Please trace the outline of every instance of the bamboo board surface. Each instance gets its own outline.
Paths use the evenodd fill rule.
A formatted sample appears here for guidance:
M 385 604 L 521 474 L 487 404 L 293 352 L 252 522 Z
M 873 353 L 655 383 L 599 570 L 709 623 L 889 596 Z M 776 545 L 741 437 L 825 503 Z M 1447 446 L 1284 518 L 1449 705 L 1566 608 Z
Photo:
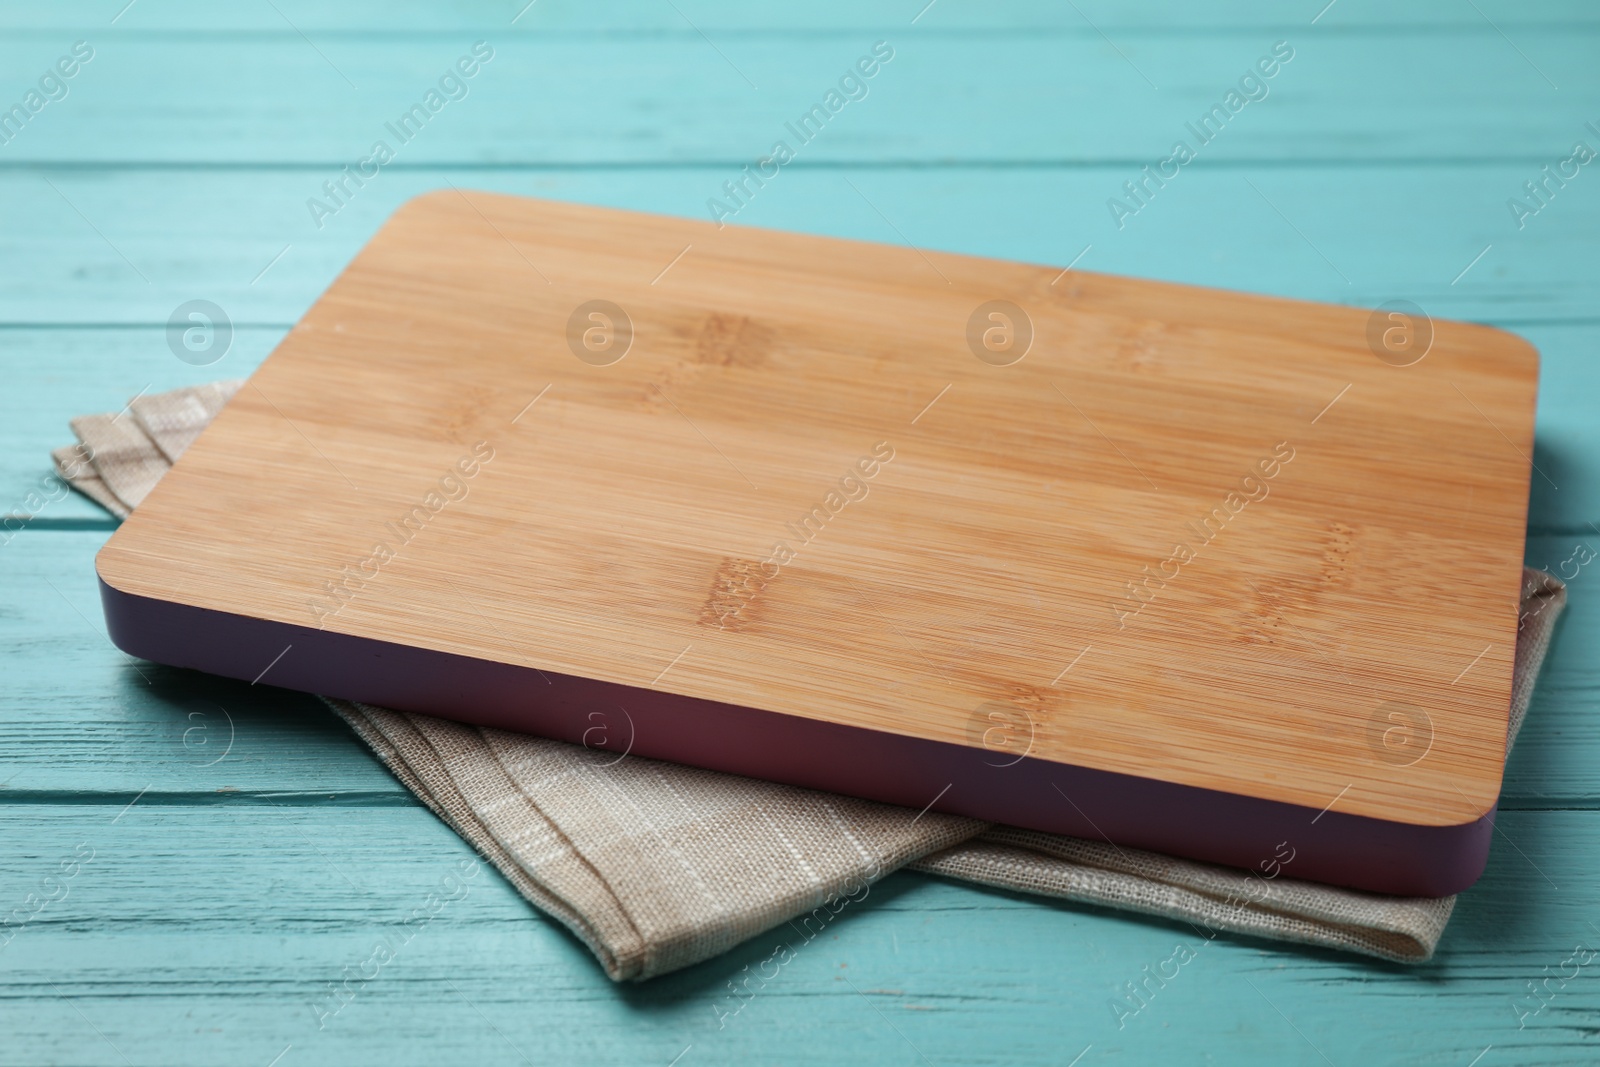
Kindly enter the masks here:
M 1368 312 L 874 245 L 449 190 L 411 200 L 369 245 L 99 557 L 100 575 L 115 588 L 147 597 L 949 743 L 999 747 L 1050 760 L 1290 803 L 1424 825 L 1469 823 L 1494 805 L 1503 757 L 1538 362 L 1528 344 L 1488 327 L 1416 322 L 1410 350 Z

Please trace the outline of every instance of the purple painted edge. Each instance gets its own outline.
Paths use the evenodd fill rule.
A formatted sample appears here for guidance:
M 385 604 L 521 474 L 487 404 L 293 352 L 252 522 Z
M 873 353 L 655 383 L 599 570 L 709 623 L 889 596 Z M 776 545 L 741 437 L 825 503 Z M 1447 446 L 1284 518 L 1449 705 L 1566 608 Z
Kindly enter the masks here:
M 1495 808 L 1474 822 L 1435 828 L 1339 813 L 1028 757 L 1009 765 L 990 750 L 832 723 L 238 615 L 122 592 L 99 579 L 109 636 L 124 653 L 172 666 L 548 737 L 726 772 L 902 805 L 1256 870 L 1278 857 L 1281 842 L 1294 853 L 1282 870 L 1296 878 L 1403 896 L 1444 896 L 1464 890 L 1479 878 L 1487 861 Z

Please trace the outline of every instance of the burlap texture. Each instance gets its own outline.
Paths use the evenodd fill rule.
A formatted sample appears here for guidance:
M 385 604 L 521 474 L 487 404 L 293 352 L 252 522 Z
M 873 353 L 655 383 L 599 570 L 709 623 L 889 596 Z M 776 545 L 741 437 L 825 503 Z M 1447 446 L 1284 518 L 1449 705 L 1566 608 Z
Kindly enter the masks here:
M 90 449 L 84 443 L 58 448 L 51 453 L 55 473 L 63 480 L 120 519 L 126 519 L 131 512 L 109 489 L 93 467 Z
M 1208 939 L 1220 931 L 1322 946 L 1403 962 L 1421 962 L 1433 956 L 1455 900 L 1388 897 L 1083 840 L 890 806 L 563 743 L 342 701 L 327 701 L 410 790 L 496 866 L 525 898 L 560 921 L 591 949 L 612 979 L 645 979 L 704 960 L 786 921 L 809 931 L 866 898 L 871 883 L 901 866 L 963 881 L 1180 920 Z M 93 451 L 94 470 L 79 463 L 69 481 L 112 511 L 137 504 L 238 385 L 137 398 L 133 419 L 99 415 L 73 420 L 73 428 Z M 1566 593 L 1562 582 L 1528 568 L 1524 580 L 1507 747 L 1522 723 Z
M 69 421 L 72 430 L 89 451 L 94 478 L 81 473 L 67 478 L 88 496 L 123 518 L 141 503 L 162 476 L 221 409 L 243 382 L 223 381 L 151 395 L 137 395 L 121 413 L 80 416 Z M 66 474 L 62 467 L 65 462 L 58 449 L 55 455 L 58 473 Z M 109 494 L 116 506 L 104 498 Z

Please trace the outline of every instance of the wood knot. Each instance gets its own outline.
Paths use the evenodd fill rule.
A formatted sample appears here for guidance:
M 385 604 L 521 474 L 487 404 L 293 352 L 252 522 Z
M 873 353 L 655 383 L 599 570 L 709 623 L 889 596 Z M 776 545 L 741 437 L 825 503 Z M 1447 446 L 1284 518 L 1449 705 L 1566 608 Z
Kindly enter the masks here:
M 698 620 L 699 624 L 722 630 L 740 632 L 749 628 L 757 619 L 760 607 L 764 604 L 763 592 L 776 576 L 759 561 L 729 557 L 723 559 L 713 575 L 710 591 L 702 606 Z
M 735 366 L 754 367 L 764 363 L 774 344 L 775 334 L 771 329 L 747 317 L 714 313 L 708 316 L 702 325 L 695 347 L 697 362 L 719 366 Z

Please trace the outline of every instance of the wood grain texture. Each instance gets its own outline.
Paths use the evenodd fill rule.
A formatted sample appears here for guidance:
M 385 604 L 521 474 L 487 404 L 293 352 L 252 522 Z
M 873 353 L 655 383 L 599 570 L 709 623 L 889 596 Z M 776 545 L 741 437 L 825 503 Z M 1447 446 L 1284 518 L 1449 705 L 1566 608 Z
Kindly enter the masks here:
M 886 81 L 850 121 L 889 138 L 795 164 L 740 217 L 764 226 L 1062 265 L 1091 245 L 1079 268 L 1366 306 L 1407 297 L 1436 315 L 1504 325 L 1534 342 L 1543 360 L 1536 461 L 1559 488 L 1534 478 L 1528 562 L 1555 568 L 1600 520 L 1595 317 L 1600 217 L 1589 172 L 1519 231 L 1504 202 L 1600 113 L 1572 61 L 1600 17 L 1593 5 L 1338 0 L 1329 10 L 1268 2 L 937 4 L 908 29 L 923 3 L 539 2 L 508 30 L 524 0 L 238 4 L 140 0 L 77 5 L 0 4 L 13 98 L 73 39 L 93 40 L 113 75 L 38 116 L 50 163 L 0 148 L 0 259 L 9 269 L 0 301 L 0 480 L 10 509 L 46 465 L 72 414 L 116 408 L 136 391 L 249 372 L 397 205 L 444 183 L 691 216 L 770 136 L 752 92 L 694 29 L 731 55 L 775 57 L 764 113 L 787 118 L 867 33 L 944 50 L 900 90 L 898 130 L 872 115 Z M 1600 800 L 1600 626 L 1583 567 L 1526 728 L 1507 769 L 1503 815 L 1486 877 L 1462 899 L 1435 963 L 1414 971 L 1255 943 L 1218 941 L 1121 1032 L 1107 1007 L 1117 988 L 1172 952 L 1184 929 L 899 876 L 795 963 L 726 1030 L 715 1030 L 715 996 L 771 951 L 763 942 L 643 990 L 613 990 L 582 950 L 500 888 L 453 904 L 327 1031 L 317 1032 L 306 999 L 370 952 L 460 854 L 458 843 L 420 808 L 370 811 L 403 798 L 359 746 L 287 697 L 166 671 L 152 691 L 43 579 L 98 623 L 91 559 L 109 524 L 65 500 L 0 548 L 0 797 L 0 887 L 14 908 L 83 833 L 114 828 L 103 879 L 89 866 L 54 919 L 47 910 L 0 953 L 7 1033 L 0 1064 L 277 1063 L 560 1062 L 693 1063 L 1041 1063 L 1096 1063 L 1587 1064 L 1596 1060 L 1592 967 L 1519 1031 L 1513 1004 L 1594 932 L 1593 813 Z M 413 146 L 438 166 L 394 165 L 322 231 L 309 225 L 304 199 L 371 135 L 359 120 L 402 104 L 467 35 L 512 39 L 562 72 L 608 66 L 619 42 L 663 77 L 641 92 L 625 72 L 548 96 L 479 92 L 454 116 L 472 129 Z M 1274 137 L 1237 125 L 1208 168 L 1203 161 L 1121 231 L 1105 213 L 1132 150 L 1164 150 L 1190 101 L 1230 82 L 1257 44 L 1292 39 L 1302 63 L 1257 113 Z M 224 362 L 196 369 L 172 359 L 161 332 L 175 305 L 198 296 L 218 300 L 243 328 Z M 240 746 L 208 772 L 183 744 L 190 699 L 216 699 L 240 720 Z M 971 67 L 1007 93 L 967 87 L 996 106 L 978 115 L 939 89 L 945 75 Z M 489 130 L 561 130 L 589 146 L 578 153 L 551 137 L 514 145 L 476 140 Z M 354 94 L 285 19 L 338 64 L 353 56 L 375 80 Z M 229 71 L 203 56 L 243 45 L 271 76 Z M 1071 84 L 1104 87 L 1077 109 L 1045 106 Z M 662 165 L 669 152 L 718 151 L 714 166 Z M 506 63 L 498 74 L 518 90 L 552 82 Z M 1192 56 L 1176 86 L 1146 61 Z M 487 170 L 480 162 L 519 153 L 530 165 Z M 782 45 L 809 41 L 805 62 L 786 63 Z M 1004 163 L 1022 152 L 1080 164 Z M 910 150 L 924 162 L 889 168 L 881 160 Z M 1008 72 L 993 56 L 1059 73 Z M 1151 91 L 1118 50 L 1163 86 Z M 270 817 L 236 820 L 235 803 Z
M 353 263 L 98 557 L 101 578 L 134 595 L 892 733 L 970 745 L 979 709 L 998 704 L 1029 718 L 1034 757 L 1321 809 L 1342 794 L 1345 812 L 1424 825 L 1455 825 L 1481 817 L 1499 793 L 1538 360 L 1526 342 L 1490 329 L 1438 322 L 1423 361 L 1401 369 L 1371 351 L 1368 313 L 872 245 L 447 190 L 408 202 Z M 1422 708 L 1434 721 L 1430 758 L 1398 767 L 1369 743 L 1388 704 Z M 996 299 L 1008 309 L 999 353 L 976 340 Z M 578 332 L 598 328 L 630 337 L 580 358 Z M 596 298 L 611 302 L 602 320 L 580 313 Z

